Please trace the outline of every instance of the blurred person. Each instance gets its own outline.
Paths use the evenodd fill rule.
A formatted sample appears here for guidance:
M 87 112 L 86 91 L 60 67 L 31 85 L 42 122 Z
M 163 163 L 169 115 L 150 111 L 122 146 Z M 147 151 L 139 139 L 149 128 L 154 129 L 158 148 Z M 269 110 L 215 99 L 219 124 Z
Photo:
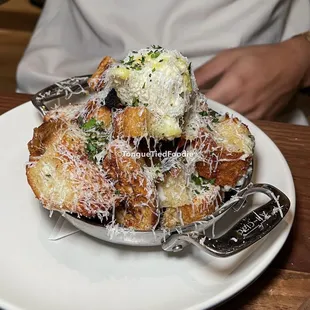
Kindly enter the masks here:
M 310 86 L 310 44 L 303 35 L 295 36 L 310 29 L 310 0 L 160 0 L 155 1 L 149 0 L 104 0 L 47 0 L 30 42 L 18 67 L 17 76 L 18 92 L 34 93 L 55 82 L 71 76 L 93 73 L 103 56 L 109 55 L 118 60 L 123 59 L 129 50 L 144 48 L 153 44 L 169 49 L 177 49 L 192 62 L 199 87 L 206 90 L 207 97 L 224 104 L 251 119 L 276 119 L 304 125 L 308 124 L 307 119 L 300 109 L 292 107 L 289 103 L 296 93 L 302 88 Z

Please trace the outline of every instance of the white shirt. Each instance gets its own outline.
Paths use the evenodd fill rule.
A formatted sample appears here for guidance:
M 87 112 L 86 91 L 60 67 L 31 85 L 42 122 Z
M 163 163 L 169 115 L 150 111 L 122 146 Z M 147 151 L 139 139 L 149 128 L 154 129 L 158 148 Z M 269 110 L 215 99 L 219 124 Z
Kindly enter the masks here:
M 139 49 L 153 44 L 162 46 L 168 49 L 177 49 L 192 62 L 194 69 L 206 62 L 221 50 L 239 46 L 279 42 L 296 34 L 310 29 L 310 0 L 147 0 L 47 0 L 29 45 L 18 67 L 17 75 L 18 91 L 33 93 L 55 82 L 71 76 L 93 73 L 103 56 L 109 55 L 116 59 L 122 59 L 131 49 Z

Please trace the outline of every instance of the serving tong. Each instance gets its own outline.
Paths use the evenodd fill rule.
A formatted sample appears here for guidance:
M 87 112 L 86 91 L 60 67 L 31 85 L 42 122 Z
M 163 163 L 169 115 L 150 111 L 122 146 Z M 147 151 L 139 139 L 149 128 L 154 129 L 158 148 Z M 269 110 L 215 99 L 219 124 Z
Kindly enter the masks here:
M 163 230 L 159 229 L 152 231 L 136 231 L 122 228 L 112 232 L 107 227 L 76 216 L 68 213 L 62 215 L 74 226 L 87 234 L 105 241 L 112 243 L 134 246 L 160 246 L 164 251 L 171 252 L 177 252 L 181 251 L 186 247 L 191 244 L 203 251 L 217 257 L 226 257 L 231 256 L 247 248 L 260 240 L 269 234 L 283 219 L 289 210 L 290 206 L 290 201 L 286 195 L 275 187 L 269 184 L 254 184 L 250 183 L 253 169 L 253 165 L 251 165 L 242 183 L 235 189 L 231 189 L 235 194 L 212 214 L 207 216 L 202 220 L 167 232 Z M 39 111 L 43 117 L 50 110 L 58 106 L 67 105 L 71 103 L 85 102 L 89 94 L 87 82 L 91 75 L 84 75 L 70 78 L 54 84 L 40 91 L 32 97 L 32 103 Z M 258 193 L 263 193 L 271 199 L 266 203 L 247 214 L 242 218 L 231 228 L 227 232 L 216 238 L 213 236 L 207 238 L 206 231 L 216 224 L 230 209 L 240 210 L 248 201 L 248 197 Z

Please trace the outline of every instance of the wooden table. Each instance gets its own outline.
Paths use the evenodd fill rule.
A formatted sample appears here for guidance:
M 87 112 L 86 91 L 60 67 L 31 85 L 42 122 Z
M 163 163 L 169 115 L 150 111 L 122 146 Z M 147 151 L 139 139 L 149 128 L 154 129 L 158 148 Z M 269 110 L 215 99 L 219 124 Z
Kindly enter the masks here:
M 259 279 L 237 296 L 218 308 L 220 310 L 226 309 L 235 310 L 241 310 L 248 309 L 252 310 L 297 309 L 310 309 L 310 168 L 310 127 L 299 126 L 265 121 L 257 121 L 256 123 L 277 145 L 284 155 L 291 169 L 293 175 L 296 188 L 297 200 L 297 208 L 295 221 L 293 228 L 287 241 L 278 255 Z M 29 100 L 30 95 L 12 94 L 2 94 L 0 96 L 0 114 L 1 114 Z

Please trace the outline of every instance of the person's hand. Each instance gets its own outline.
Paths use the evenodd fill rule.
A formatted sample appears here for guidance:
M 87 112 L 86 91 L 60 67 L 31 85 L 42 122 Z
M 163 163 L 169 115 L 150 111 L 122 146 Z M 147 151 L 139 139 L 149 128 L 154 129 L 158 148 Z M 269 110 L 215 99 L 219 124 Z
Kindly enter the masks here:
M 251 119 L 272 119 L 287 105 L 289 101 L 300 87 L 303 80 L 310 67 L 310 44 L 302 38 L 297 37 L 281 43 L 238 48 L 226 50 L 220 53 L 213 59 L 196 70 L 195 74 L 199 88 L 203 89 L 209 83 L 216 79 L 219 81 L 204 94 L 209 98 L 224 104 Z

